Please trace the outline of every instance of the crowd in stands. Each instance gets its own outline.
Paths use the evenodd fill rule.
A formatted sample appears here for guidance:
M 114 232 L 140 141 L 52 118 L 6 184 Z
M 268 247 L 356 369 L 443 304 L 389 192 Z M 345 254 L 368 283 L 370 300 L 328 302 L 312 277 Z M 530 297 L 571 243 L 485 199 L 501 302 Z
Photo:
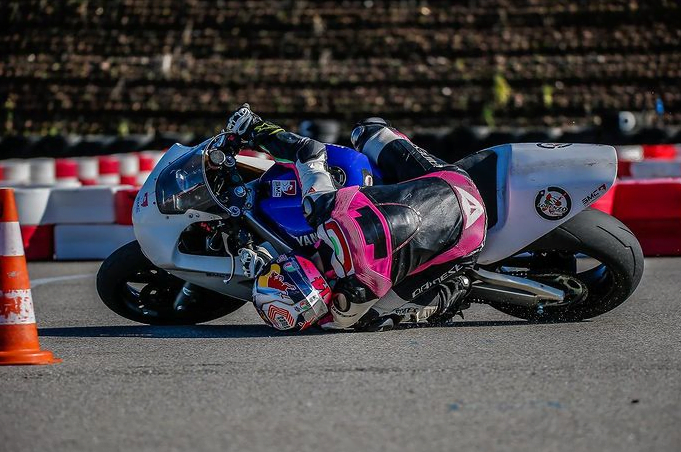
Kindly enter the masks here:
M 333 118 L 350 124 L 365 115 L 383 115 L 407 130 L 481 124 L 510 128 L 560 127 L 597 124 L 601 116 L 622 110 L 655 112 L 653 126 L 681 125 L 681 4 L 676 0 L 471 0 L 463 2 L 408 0 L 324 0 L 316 1 L 270 0 L 7 0 L 0 3 L 0 106 L 3 112 L 1 135 L 16 133 L 132 133 L 175 132 L 210 133 L 223 122 L 227 111 L 246 100 L 262 115 L 292 126 L 307 118 Z

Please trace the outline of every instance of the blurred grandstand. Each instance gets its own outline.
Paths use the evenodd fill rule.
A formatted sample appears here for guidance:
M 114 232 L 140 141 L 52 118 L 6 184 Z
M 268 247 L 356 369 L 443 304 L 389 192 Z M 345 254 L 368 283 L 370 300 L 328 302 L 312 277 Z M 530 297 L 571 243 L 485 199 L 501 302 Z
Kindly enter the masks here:
M 413 135 L 416 142 L 446 157 L 495 144 L 511 141 L 586 141 L 616 144 L 681 142 L 681 6 L 677 0 L 524 0 L 416 1 L 156 0 L 5 0 L 0 3 L 0 104 L 2 111 L 0 158 L 34 155 L 89 155 L 162 147 L 178 138 L 194 141 L 215 131 L 230 110 L 246 99 L 262 115 L 294 128 L 306 119 L 303 129 L 312 134 L 341 132 L 341 142 L 354 121 L 369 115 L 382 115 Z M 87 138 L 77 144 L 72 134 L 119 136 L 120 140 Z

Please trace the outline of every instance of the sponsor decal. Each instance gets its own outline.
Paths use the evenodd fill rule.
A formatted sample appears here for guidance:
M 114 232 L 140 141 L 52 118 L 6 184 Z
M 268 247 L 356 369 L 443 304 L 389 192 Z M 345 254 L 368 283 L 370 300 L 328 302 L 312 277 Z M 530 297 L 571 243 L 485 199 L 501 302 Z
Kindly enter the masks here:
M 296 241 L 298 242 L 299 246 L 308 246 L 312 245 L 318 241 L 318 236 L 316 232 L 311 233 L 300 236 L 295 236 Z
M 460 196 L 461 206 L 464 217 L 464 229 L 467 229 L 475 223 L 484 213 L 484 209 L 480 201 L 468 192 L 457 186 L 456 189 Z
M 281 263 L 286 261 L 290 258 L 285 254 L 282 254 L 278 256 L 276 261 L 277 263 Z
M 204 274 L 208 277 L 215 277 L 224 279 L 229 277 L 230 275 L 226 273 L 218 273 L 208 272 Z
M 414 150 L 423 158 L 434 167 L 442 167 L 444 166 L 441 161 L 436 160 L 433 156 L 423 149 L 415 145 L 414 146 Z M 407 141 L 411 141 L 407 139 Z
M 278 198 L 284 196 L 295 196 L 297 193 L 297 182 L 294 180 L 273 180 L 271 184 L 272 188 L 272 197 Z
M 136 210 L 135 208 L 136 213 L 139 213 L 143 207 L 148 207 L 148 192 L 145 192 L 143 196 L 142 197 L 138 197 L 137 201 Z
M 547 149 L 551 149 L 564 148 L 572 145 L 572 143 L 538 143 L 537 146 L 543 148 Z
M 272 264 L 268 273 L 258 277 L 258 287 L 262 289 L 270 289 L 282 293 L 287 293 L 290 291 L 295 291 L 296 289 L 294 285 L 284 281 L 284 277 L 280 273 L 281 267 L 277 264 Z
M 299 308 L 300 312 L 304 312 L 308 310 L 312 307 L 308 301 L 309 300 L 303 300 L 296 306 L 297 310 L 296 308 L 297 312 Z
M 311 283 L 313 288 L 317 290 L 322 298 L 326 298 L 326 296 L 330 294 L 331 290 L 324 278 L 320 276 L 315 277 Z
M 267 312 L 267 316 L 274 326 L 279 329 L 288 329 L 292 328 L 295 324 L 293 317 L 289 311 L 283 308 L 274 305 L 270 305 Z
M 539 191 L 535 199 L 535 210 L 542 218 L 554 221 L 559 220 L 567 216 L 570 212 L 572 203 L 569 195 L 567 191 L 557 186 L 550 186 L 545 189 Z
M 456 274 L 458 270 L 459 266 L 454 266 L 441 275 L 434 279 L 425 283 L 421 286 L 413 291 L 411 297 L 413 298 L 423 293 L 432 287 L 445 281 Z
M 294 272 L 298 270 L 298 266 L 294 262 L 288 261 L 283 264 L 283 269 L 288 272 Z
M 602 185 L 598 187 L 598 188 L 588 195 L 582 199 L 582 202 L 585 207 L 589 205 L 599 198 L 607 192 L 607 189 L 606 184 L 602 184 Z
M 313 324 L 316 319 L 316 318 L 313 319 L 305 320 L 305 322 L 298 322 L 297 326 L 298 326 L 301 331 L 306 329 L 313 325 Z

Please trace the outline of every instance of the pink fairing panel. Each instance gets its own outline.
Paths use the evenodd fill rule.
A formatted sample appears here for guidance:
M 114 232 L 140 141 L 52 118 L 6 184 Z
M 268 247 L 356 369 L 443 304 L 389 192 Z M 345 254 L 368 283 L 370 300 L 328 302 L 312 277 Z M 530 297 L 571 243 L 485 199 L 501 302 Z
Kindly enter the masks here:
M 443 253 L 416 268 L 411 274 L 416 274 L 434 265 L 440 264 L 466 257 L 472 254 L 484 245 L 487 228 L 487 217 L 481 195 L 472 181 L 464 175 L 453 171 L 442 171 L 428 174 L 419 178 L 434 177 L 444 180 L 452 187 L 452 191 L 456 194 L 463 216 L 463 220 L 461 236 L 457 244 Z
M 337 223 L 346 239 L 352 257 L 354 270 L 357 279 L 375 293 L 379 298 L 390 290 L 392 283 L 390 278 L 392 262 L 392 247 L 390 231 L 386 220 L 369 199 L 359 191 L 359 187 L 355 186 L 341 189 L 337 192 L 335 207 L 331 215 L 332 219 Z M 358 210 L 367 207 L 375 213 L 379 220 L 386 238 L 387 254 L 382 258 L 375 257 L 373 244 L 368 244 L 360 225 L 355 219 L 361 216 Z

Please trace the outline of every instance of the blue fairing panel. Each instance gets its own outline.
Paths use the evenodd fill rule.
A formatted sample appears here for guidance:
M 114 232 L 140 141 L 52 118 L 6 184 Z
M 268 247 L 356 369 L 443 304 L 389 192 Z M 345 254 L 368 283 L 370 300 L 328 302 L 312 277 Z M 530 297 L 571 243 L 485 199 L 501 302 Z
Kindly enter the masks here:
M 297 248 L 311 246 L 316 240 L 316 235 L 304 218 L 301 206 L 301 188 L 292 165 L 277 163 L 260 177 L 260 190 L 256 207 L 257 216 L 264 221 L 283 239 L 293 247 Z M 366 156 L 350 148 L 331 144 L 327 144 L 328 165 L 334 174 L 341 174 L 341 179 L 345 179 L 344 187 L 357 185 L 362 186 L 376 182 L 380 183 L 379 174 L 369 161 Z

